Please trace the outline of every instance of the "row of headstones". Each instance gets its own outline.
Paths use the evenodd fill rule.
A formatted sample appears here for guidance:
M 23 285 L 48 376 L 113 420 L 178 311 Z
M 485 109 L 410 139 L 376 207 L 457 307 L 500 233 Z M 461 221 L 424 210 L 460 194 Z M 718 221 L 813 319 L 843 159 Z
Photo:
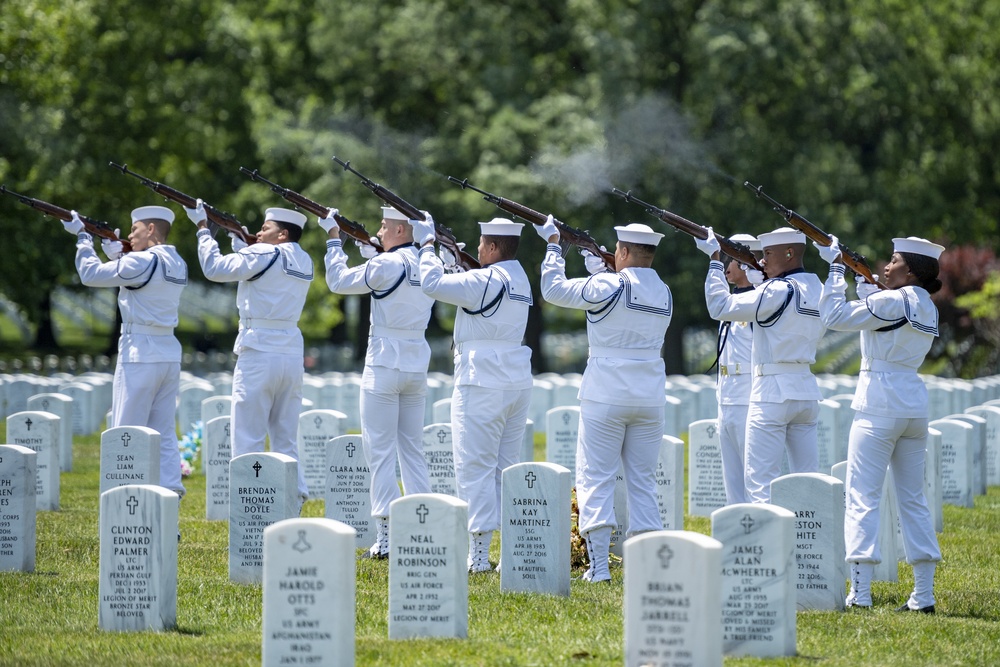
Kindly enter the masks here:
M 721 655 L 794 656 L 797 609 L 842 609 L 846 569 L 843 558 L 843 482 L 820 474 L 798 474 L 779 478 L 772 486 L 773 505 L 734 505 L 712 514 L 712 537 L 681 531 L 658 531 L 631 538 L 624 544 L 626 664 L 721 664 Z M 355 531 L 348 525 L 327 519 L 287 519 L 294 506 L 295 463 L 286 457 L 265 454 L 234 459 L 232 474 L 258 490 L 245 518 L 236 512 L 230 522 L 230 579 L 240 582 L 263 582 L 263 663 L 276 665 L 294 653 L 318 656 L 319 664 L 353 664 Z M 389 638 L 468 636 L 467 504 L 441 494 L 416 494 L 396 500 L 390 508 Z M 177 495 L 155 486 L 126 486 L 101 494 L 100 627 L 107 630 L 166 629 L 176 623 L 177 569 Z M 505 469 L 502 484 L 500 587 L 502 591 L 570 595 L 570 471 L 549 463 L 524 463 Z M 253 563 L 244 571 L 233 565 L 242 558 Z
M 73 435 L 89 434 L 98 430 L 112 404 L 113 376 L 106 373 L 92 372 L 76 376 L 63 373 L 51 376 L 44 376 L 24 374 L 3 376 L 0 382 L 0 407 L 5 417 L 21 412 L 38 408 L 31 405 L 32 399 L 40 395 L 45 396 L 59 395 L 59 400 L 72 399 L 70 411 L 67 415 L 69 432 Z

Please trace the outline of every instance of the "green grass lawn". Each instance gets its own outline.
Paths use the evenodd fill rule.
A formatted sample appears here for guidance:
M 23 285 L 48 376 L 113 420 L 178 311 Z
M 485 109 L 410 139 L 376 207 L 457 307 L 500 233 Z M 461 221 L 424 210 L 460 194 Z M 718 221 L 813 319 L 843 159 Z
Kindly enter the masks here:
M 0 665 L 260 665 L 261 649 L 261 587 L 230 584 L 227 574 L 227 524 L 204 520 L 204 476 L 186 479 L 188 494 L 181 503 L 177 629 L 166 633 L 111 633 L 98 630 L 98 435 L 77 439 L 73 472 L 62 474 L 61 511 L 38 514 L 36 573 L 0 573 Z M 894 613 L 913 585 L 908 566 L 901 566 L 899 584 L 874 584 L 875 609 L 865 612 L 807 612 L 798 614 L 798 657 L 772 660 L 726 658 L 725 665 L 811 665 L 855 667 L 873 665 L 1000 665 L 1000 488 L 994 488 L 971 509 L 946 508 L 941 544 L 945 559 L 937 571 L 937 616 Z M 357 665 L 485 666 L 544 665 L 603 666 L 623 663 L 622 571 L 616 567 L 612 586 L 595 586 L 573 581 L 571 598 L 499 593 L 499 574 L 477 575 L 470 580 L 468 640 L 387 640 L 387 562 L 359 561 L 357 567 Z M 709 533 L 708 518 L 687 517 L 686 529 Z M 322 501 L 309 501 L 303 515 L 323 516 Z M 494 539 L 493 560 L 499 556 L 498 539 Z

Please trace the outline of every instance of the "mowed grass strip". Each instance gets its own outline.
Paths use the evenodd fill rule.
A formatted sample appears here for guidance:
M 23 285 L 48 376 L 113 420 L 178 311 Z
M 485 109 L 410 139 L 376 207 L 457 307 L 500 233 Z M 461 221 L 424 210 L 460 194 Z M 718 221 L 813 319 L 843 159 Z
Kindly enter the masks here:
M 205 478 L 199 474 L 184 481 L 189 492 L 181 503 L 177 629 L 171 632 L 114 633 L 98 630 L 98 509 L 99 435 L 76 438 L 74 471 L 61 475 L 61 511 L 38 513 L 36 573 L 0 573 L 0 665 L 216 665 L 260 665 L 262 588 L 228 582 L 227 524 L 204 520 Z M 726 658 L 726 666 L 781 665 L 865 666 L 870 665 L 1000 665 L 1000 487 L 994 487 L 969 510 L 945 506 L 945 531 L 940 538 L 945 561 L 939 566 L 936 591 L 938 615 L 899 614 L 892 610 L 905 600 L 913 583 L 909 567 L 900 566 L 900 582 L 874 584 L 875 609 L 866 611 L 798 613 L 797 657 L 780 659 Z M 614 568 L 612 585 L 592 585 L 573 581 L 571 598 L 500 593 L 497 572 L 470 578 L 469 639 L 389 641 L 387 617 L 388 562 L 357 562 L 356 653 L 357 665 L 472 666 L 599 666 L 623 664 L 622 571 Z M 709 534 L 708 518 L 687 516 L 686 529 Z M 323 503 L 315 500 L 305 504 L 304 516 L 323 516 Z M 499 557 L 499 538 L 493 539 L 493 562 Z

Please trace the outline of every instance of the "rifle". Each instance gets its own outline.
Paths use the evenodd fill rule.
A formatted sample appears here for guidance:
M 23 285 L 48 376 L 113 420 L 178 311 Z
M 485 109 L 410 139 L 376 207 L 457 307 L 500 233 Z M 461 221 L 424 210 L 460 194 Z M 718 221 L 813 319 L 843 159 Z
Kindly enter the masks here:
M 484 199 L 513 216 L 521 218 L 534 225 L 544 225 L 548 217 L 519 203 L 482 190 L 470 184 L 467 178 L 463 180 L 448 176 L 449 180 L 465 189 L 469 189 L 482 195 Z M 588 251 L 602 259 L 607 267 L 612 271 L 616 271 L 614 254 L 601 248 L 597 242 L 588 232 L 574 228 L 558 220 L 553 220 L 560 234 L 560 240 Z
M 613 187 L 611 192 L 627 201 L 644 207 L 646 211 L 663 222 L 697 239 L 704 240 L 708 238 L 708 229 L 671 212 L 638 199 L 629 191 L 625 192 Z M 741 263 L 767 275 L 748 246 L 714 232 L 716 239 L 719 243 L 721 252 Z
M 784 206 L 763 192 L 762 186 L 754 186 L 749 181 L 745 181 L 744 186 L 751 190 L 758 198 L 762 198 L 766 201 L 791 225 L 803 233 L 817 244 L 827 247 L 833 244 L 831 237 L 815 225 L 794 211 Z M 875 280 L 866 258 L 850 249 L 842 243 L 839 243 L 843 263 L 856 274 L 863 276 L 866 280 L 882 289 L 889 289 L 886 285 Z
M 120 165 L 109 161 L 109 166 L 119 170 L 124 174 L 133 176 L 156 193 L 186 208 L 192 209 L 197 207 L 197 199 L 169 186 L 152 180 L 128 169 L 127 165 Z M 206 203 L 204 207 L 212 235 L 220 228 L 237 235 L 248 245 L 256 244 L 256 236 L 245 231 L 239 221 L 231 214 L 222 211 Z
M 364 186 L 368 188 L 378 197 L 389 206 L 393 207 L 408 218 L 422 221 L 426 220 L 425 214 L 414 206 L 383 186 L 372 181 L 350 166 L 350 161 L 344 162 L 333 155 L 333 161 L 359 178 Z M 451 230 L 439 223 L 435 222 L 435 231 L 436 241 L 450 251 L 455 256 L 458 263 L 466 270 L 480 268 L 479 261 L 461 248 L 456 238 Z
M 51 216 L 63 221 L 68 221 L 72 219 L 72 212 L 56 205 L 17 193 L 9 189 L 4 185 L 0 185 L 0 193 L 7 194 L 16 198 L 22 203 L 39 211 L 44 215 Z M 84 230 L 94 237 L 99 237 L 113 241 L 121 242 L 123 253 L 131 252 L 131 244 L 125 239 L 119 238 L 108 223 L 78 214 L 84 226 Z
M 296 192 L 281 186 L 260 175 L 258 169 L 250 170 L 240 166 L 240 171 L 253 181 L 265 184 L 274 192 L 296 207 L 323 218 L 329 215 L 330 209 Z M 361 224 L 337 213 L 334 217 L 342 232 L 346 235 L 358 241 L 373 246 L 378 253 L 384 251 L 378 238 L 370 235 Z

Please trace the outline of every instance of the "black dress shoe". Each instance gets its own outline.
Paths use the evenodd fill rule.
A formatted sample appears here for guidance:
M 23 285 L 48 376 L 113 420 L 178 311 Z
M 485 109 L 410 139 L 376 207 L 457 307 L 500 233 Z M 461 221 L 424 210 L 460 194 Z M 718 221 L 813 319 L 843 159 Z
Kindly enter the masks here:
M 935 614 L 935 605 L 931 605 L 917 609 L 908 608 L 908 604 L 904 604 L 895 610 L 898 612 L 918 612 L 928 614 Z

